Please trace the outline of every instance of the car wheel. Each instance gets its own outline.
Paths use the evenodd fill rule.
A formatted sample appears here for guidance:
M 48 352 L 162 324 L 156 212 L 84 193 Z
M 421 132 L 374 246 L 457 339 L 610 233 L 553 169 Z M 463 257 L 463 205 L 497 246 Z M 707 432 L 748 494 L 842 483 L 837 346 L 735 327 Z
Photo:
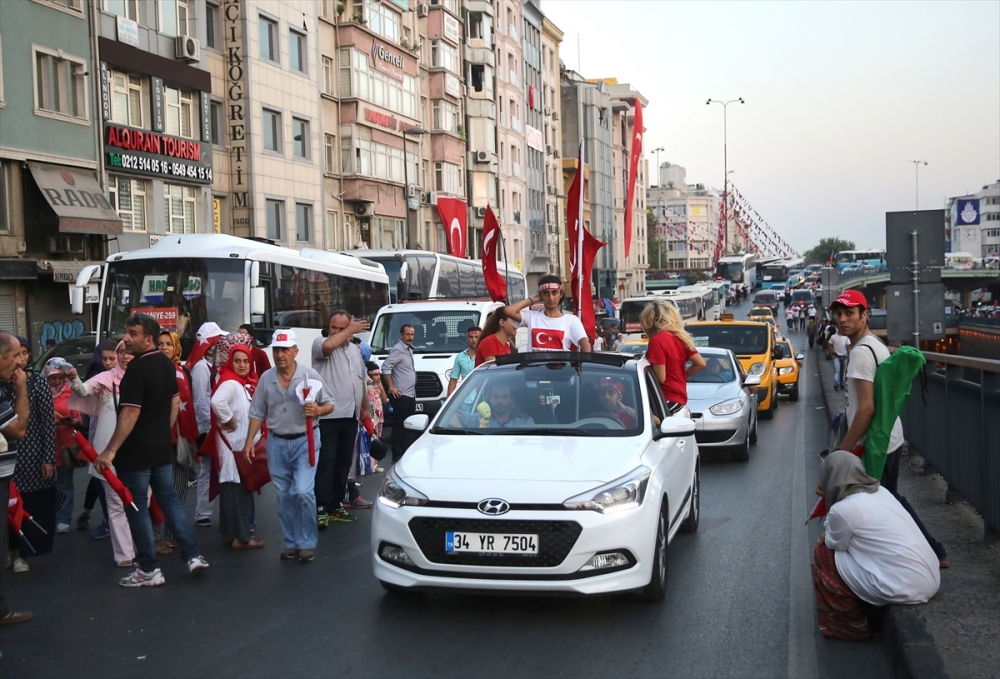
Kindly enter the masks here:
M 789 393 L 789 400 L 793 402 L 797 402 L 799 397 L 799 390 L 798 383 L 796 382 Z
M 751 416 L 752 422 L 750 435 L 749 437 L 751 445 L 756 445 L 758 440 L 758 422 L 759 420 L 755 413 L 752 413 Z
M 634 596 L 639 600 L 653 603 L 662 601 L 665 597 L 667 581 L 668 557 L 668 507 L 665 501 L 658 519 L 653 558 L 653 565 L 650 582 Z
M 769 420 L 773 419 L 774 415 L 776 396 L 776 394 L 770 394 L 770 403 L 768 409 L 762 411 L 758 410 L 758 417 L 762 417 Z
M 731 456 L 731 460 L 738 462 L 746 462 L 749 460 L 750 452 L 750 436 L 749 431 L 742 444 L 732 451 Z
M 679 530 L 684 533 L 693 533 L 697 531 L 699 525 L 700 515 L 700 460 L 696 459 L 695 472 L 691 491 L 692 496 L 689 515 L 682 523 Z

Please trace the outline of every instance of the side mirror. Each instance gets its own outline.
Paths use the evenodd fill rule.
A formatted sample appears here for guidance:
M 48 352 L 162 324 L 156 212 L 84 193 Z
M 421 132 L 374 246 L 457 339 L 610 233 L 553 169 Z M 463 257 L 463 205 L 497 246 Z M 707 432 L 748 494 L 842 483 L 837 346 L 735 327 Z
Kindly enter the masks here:
M 759 375 L 749 375 L 743 382 L 743 386 L 747 387 L 751 387 L 758 386 L 762 383 Z
M 258 287 L 260 284 L 260 261 L 252 261 L 250 269 L 250 283 L 251 287 Z
M 250 311 L 251 315 L 263 315 L 266 310 L 265 288 L 258 286 L 251 288 Z
M 684 437 L 694 434 L 696 428 L 696 424 L 693 420 L 682 417 L 666 417 L 661 423 L 659 430 L 660 435 L 666 437 Z
M 76 287 L 71 288 L 70 294 L 71 308 L 73 314 L 78 315 L 84 314 L 85 287 Z
M 776 349 L 774 349 L 771 353 L 772 360 L 779 360 L 782 358 L 782 354 L 780 350 Z
M 804 359 L 804 354 L 798 353 L 795 357 L 797 361 L 801 363 Z
M 404 429 L 408 430 L 422 432 L 428 427 L 430 417 L 426 414 L 415 414 L 406 418 L 403 423 Z

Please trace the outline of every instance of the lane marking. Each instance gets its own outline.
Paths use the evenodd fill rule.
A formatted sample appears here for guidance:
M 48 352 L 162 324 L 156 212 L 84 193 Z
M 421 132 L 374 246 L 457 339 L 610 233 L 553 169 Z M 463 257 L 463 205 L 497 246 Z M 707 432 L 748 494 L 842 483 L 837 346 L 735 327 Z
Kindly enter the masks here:
M 812 679 L 818 676 L 818 667 L 816 651 L 816 621 L 814 611 L 814 596 L 810 560 L 811 555 L 809 539 L 805 518 L 807 514 L 805 470 L 805 416 L 796 417 L 795 446 L 793 456 L 790 531 L 789 612 L 788 645 L 788 669 L 787 676 L 793 679 Z M 800 402 L 807 402 L 810 382 L 806 381 L 801 384 Z

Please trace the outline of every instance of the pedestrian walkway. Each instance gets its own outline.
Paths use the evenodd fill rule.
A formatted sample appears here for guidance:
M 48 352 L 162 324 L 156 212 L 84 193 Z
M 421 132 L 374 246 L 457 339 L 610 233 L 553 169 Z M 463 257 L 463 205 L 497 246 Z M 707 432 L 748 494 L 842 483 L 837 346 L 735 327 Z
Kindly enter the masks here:
M 915 606 L 890 606 L 882 637 L 895 677 L 1000 677 L 1000 545 L 983 543 L 983 520 L 964 499 L 945 504 L 947 485 L 941 476 L 932 470 L 925 471 L 923 459 L 915 452 L 904 452 L 899 475 L 899 490 L 910 502 L 932 535 L 946 547 L 951 568 L 941 571 L 941 587 L 936 596 L 926 604 Z M 822 391 L 830 417 L 844 409 L 844 394 L 833 389 L 833 361 L 817 360 Z M 920 398 L 919 394 L 913 393 L 910 398 Z

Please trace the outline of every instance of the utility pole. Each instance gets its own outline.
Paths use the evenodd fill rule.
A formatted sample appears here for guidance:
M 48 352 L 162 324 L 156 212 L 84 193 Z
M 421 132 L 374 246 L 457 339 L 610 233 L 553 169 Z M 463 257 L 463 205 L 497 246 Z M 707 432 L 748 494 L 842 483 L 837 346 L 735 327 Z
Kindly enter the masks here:
M 919 168 L 921 164 L 927 166 L 929 162 L 918 160 L 907 161 L 914 164 L 915 168 L 915 209 L 919 211 Z
M 658 270 L 662 270 L 663 232 L 660 223 L 662 208 L 662 190 L 660 168 L 659 153 L 665 150 L 662 146 L 651 151 L 656 154 L 657 176 L 657 187 L 658 191 L 657 202 L 656 228 L 658 244 L 657 253 L 657 265 Z
M 708 99 L 706 105 L 713 103 L 721 104 L 724 108 L 724 188 L 723 192 L 724 228 L 724 240 L 728 241 L 729 232 L 728 231 L 729 198 L 728 185 L 728 173 L 727 128 L 727 108 L 730 103 L 737 103 L 744 104 L 745 102 L 742 97 L 724 102 L 720 100 Z

